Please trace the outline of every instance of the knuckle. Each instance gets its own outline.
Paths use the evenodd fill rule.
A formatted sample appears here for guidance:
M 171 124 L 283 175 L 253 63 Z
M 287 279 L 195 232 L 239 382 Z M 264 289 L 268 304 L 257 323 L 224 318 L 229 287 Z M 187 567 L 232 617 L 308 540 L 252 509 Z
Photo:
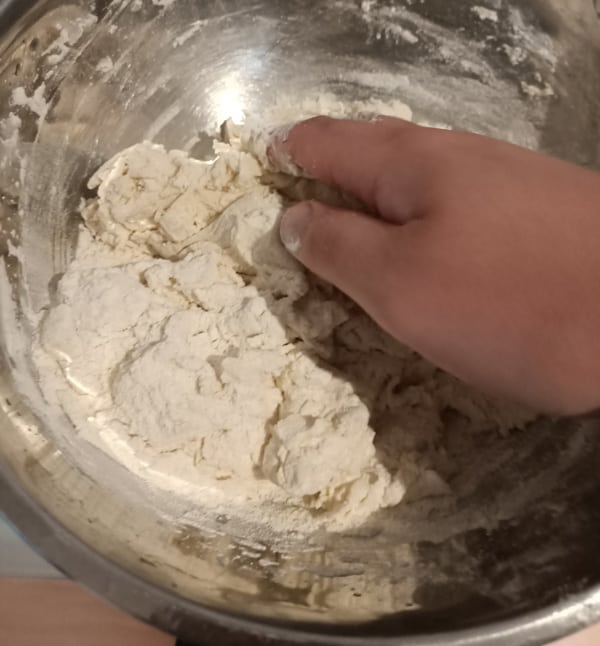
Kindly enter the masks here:
M 409 168 L 414 183 L 422 192 L 426 186 L 431 187 L 437 183 L 460 165 L 458 161 L 466 144 L 463 133 L 430 128 L 416 128 L 406 133 L 404 137 L 396 141 L 397 151 L 404 163 L 404 167 Z

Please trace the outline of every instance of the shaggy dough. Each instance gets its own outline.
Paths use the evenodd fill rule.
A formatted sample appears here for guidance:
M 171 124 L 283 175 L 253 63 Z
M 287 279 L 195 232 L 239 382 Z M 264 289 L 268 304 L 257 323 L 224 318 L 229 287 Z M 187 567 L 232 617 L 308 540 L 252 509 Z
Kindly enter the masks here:
M 276 229 L 284 198 L 272 186 L 285 187 L 288 193 L 315 189 L 299 181 L 274 177 L 265 171 L 264 149 L 253 140 L 228 131 L 228 143 L 216 144 L 217 160 L 208 164 L 148 142 L 133 146 L 107 162 L 89 181 L 98 196 L 82 210 L 87 230 L 81 233 L 77 256 L 60 281 L 55 303 L 43 321 L 36 356 L 45 391 L 56 398 L 80 430 L 85 426 L 89 436 L 107 429 L 154 467 L 223 488 L 232 501 L 279 501 L 284 509 L 305 510 L 302 523 L 309 529 L 324 523 L 332 530 L 361 524 L 373 511 L 399 503 L 409 486 L 420 496 L 449 494 L 444 477 L 448 457 L 437 447 L 443 412 L 449 408 L 460 411 L 471 430 L 508 429 L 529 419 L 519 411 L 502 408 L 465 388 L 391 340 L 339 293 L 310 276 L 281 246 Z

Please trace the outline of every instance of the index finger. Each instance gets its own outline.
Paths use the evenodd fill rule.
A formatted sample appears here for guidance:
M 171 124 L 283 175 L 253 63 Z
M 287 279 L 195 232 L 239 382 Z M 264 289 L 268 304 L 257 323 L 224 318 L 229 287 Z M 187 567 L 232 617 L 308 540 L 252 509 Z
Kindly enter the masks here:
M 356 197 L 368 207 L 376 208 L 378 182 L 391 164 L 390 154 L 394 149 L 394 138 L 396 133 L 417 126 L 407 121 L 390 117 L 378 117 L 372 120 L 346 120 L 319 116 L 297 124 L 283 136 L 276 136 L 269 149 L 269 156 L 274 166 L 288 170 L 291 162 L 311 177 L 335 186 Z

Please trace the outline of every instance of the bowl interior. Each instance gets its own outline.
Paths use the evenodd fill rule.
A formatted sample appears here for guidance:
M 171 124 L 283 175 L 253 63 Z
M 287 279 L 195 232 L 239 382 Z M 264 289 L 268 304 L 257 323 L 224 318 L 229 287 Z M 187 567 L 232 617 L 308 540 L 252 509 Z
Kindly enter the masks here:
M 473 438 L 475 460 L 460 458 L 451 499 L 408 503 L 375 515 L 361 530 L 335 535 L 324 532 L 302 538 L 271 534 L 262 526 L 219 517 L 146 483 L 72 432 L 68 419 L 42 401 L 27 354 L 32 331 L 23 310 L 38 310 L 48 302 L 54 279 L 70 262 L 77 233 L 77 211 L 88 177 L 105 160 L 123 148 L 147 138 L 204 157 L 210 154 L 210 138 L 228 116 L 258 115 L 283 97 L 314 99 L 326 93 L 347 100 L 372 98 L 407 102 L 418 120 L 491 134 L 595 168 L 600 167 L 600 75 L 600 29 L 591 2 L 496 0 L 495 19 L 479 17 L 474 2 L 378 2 L 298 0 L 136 1 L 93 2 L 40 0 L 3 34 L 0 60 L 3 152 L 0 209 L 6 272 L 1 278 L 3 350 L 0 452 L 3 475 L 69 532 L 123 570 L 189 601 L 183 630 L 201 620 L 200 606 L 237 614 L 324 631 L 335 625 L 337 634 L 420 635 L 472 627 L 546 607 L 569 594 L 591 589 L 600 582 L 600 471 L 600 436 L 595 422 L 539 420 L 529 432 Z M 171 628 L 177 611 L 168 606 L 156 611 L 155 621 Z M 59 566 L 86 578 L 66 549 Z M 16 87 L 31 98 L 27 107 L 10 105 Z M 42 548 L 57 537 L 38 536 L 33 522 L 30 537 Z M 10 111 L 22 120 L 18 140 L 12 138 Z M 72 30 L 63 49 L 54 44 L 67 25 Z M 128 608 L 143 614 L 141 600 Z

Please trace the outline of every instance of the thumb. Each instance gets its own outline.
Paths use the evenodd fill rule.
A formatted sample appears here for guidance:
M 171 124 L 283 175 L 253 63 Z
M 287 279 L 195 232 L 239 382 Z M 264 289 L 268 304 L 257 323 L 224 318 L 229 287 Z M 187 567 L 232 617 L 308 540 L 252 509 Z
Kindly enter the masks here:
M 385 293 L 390 287 L 388 279 L 393 256 L 397 253 L 394 242 L 397 237 L 393 234 L 399 227 L 354 211 L 331 207 L 316 201 L 300 202 L 286 211 L 281 220 L 280 231 L 282 242 L 291 254 L 318 276 L 333 284 L 364 308 L 369 313 L 376 316 L 382 304 L 386 299 Z

